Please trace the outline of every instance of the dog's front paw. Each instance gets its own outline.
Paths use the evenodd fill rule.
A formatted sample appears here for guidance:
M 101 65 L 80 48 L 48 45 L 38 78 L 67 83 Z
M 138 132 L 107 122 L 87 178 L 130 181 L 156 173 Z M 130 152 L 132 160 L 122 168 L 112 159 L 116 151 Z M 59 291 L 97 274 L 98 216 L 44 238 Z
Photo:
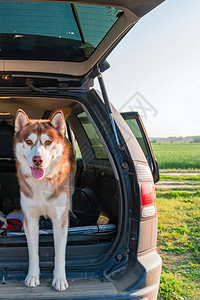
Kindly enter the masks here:
M 29 287 L 35 287 L 39 285 L 40 285 L 39 276 L 39 275 L 34 276 L 28 275 L 27 276 L 25 280 L 25 285 Z
M 54 276 L 52 283 L 52 285 L 55 289 L 59 291 L 63 291 L 67 289 L 68 287 L 68 283 L 65 276 L 61 277 L 62 276 Z

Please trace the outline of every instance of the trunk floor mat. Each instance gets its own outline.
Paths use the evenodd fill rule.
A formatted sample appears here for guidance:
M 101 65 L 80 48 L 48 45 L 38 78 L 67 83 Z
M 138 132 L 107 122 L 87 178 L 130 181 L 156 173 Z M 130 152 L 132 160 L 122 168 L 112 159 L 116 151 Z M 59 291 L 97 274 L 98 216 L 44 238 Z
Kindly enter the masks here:
M 84 235 L 106 233 L 113 232 L 116 230 L 117 226 L 113 224 L 108 224 L 106 225 L 97 225 L 89 226 L 73 227 L 69 227 L 68 230 L 68 235 Z M 25 232 L 23 231 L 17 232 L 17 231 L 15 232 L 7 232 L 6 236 L 25 236 Z M 39 234 L 41 235 L 45 235 L 52 234 L 54 230 L 50 229 L 42 229 L 44 230 L 39 230 Z M 3 229 L 2 230 L 3 232 Z

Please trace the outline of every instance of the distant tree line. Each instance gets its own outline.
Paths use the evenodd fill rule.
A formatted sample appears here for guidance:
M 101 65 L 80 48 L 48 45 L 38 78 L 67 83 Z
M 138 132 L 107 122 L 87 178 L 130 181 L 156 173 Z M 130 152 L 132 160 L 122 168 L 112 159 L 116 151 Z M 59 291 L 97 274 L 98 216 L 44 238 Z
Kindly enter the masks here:
M 198 136 L 194 138 L 194 143 L 200 143 L 200 136 Z
M 150 142 L 153 143 L 200 143 L 200 136 L 188 136 L 184 137 L 172 137 L 162 138 L 158 138 L 154 137 L 150 138 Z

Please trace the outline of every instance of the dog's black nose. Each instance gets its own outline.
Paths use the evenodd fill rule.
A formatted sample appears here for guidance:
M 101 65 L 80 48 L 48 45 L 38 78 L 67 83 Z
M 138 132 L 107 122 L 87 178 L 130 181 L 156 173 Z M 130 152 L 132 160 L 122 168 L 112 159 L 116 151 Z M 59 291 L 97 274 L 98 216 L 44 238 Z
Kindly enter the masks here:
M 34 165 L 39 166 L 43 163 L 43 160 L 41 156 L 34 156 L 32 159 L 32 160 L 34 164 Z

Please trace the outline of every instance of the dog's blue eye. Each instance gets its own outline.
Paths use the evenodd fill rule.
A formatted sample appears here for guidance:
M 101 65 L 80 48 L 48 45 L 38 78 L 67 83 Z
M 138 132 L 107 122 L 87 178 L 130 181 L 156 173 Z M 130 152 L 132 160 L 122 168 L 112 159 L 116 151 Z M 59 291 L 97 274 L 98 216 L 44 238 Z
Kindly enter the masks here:
M 49 145 L 53 142 L 51 140 L 47 140 L 45 143 L 45 145 Z
M 26 142 L 28 145 L 32 145 L 34 143 L 29 139 L 27 139 Z

